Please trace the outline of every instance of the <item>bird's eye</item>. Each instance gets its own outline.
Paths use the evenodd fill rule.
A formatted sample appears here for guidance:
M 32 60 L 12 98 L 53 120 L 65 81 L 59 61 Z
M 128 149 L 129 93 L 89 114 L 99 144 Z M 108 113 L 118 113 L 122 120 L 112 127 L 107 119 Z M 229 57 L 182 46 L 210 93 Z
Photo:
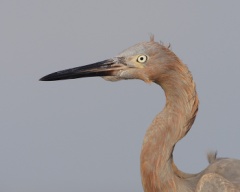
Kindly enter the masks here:
M 148 58 L 146 55 L 141 55 L 137 58 L 137 62 L 142 63 L 146 62 Z

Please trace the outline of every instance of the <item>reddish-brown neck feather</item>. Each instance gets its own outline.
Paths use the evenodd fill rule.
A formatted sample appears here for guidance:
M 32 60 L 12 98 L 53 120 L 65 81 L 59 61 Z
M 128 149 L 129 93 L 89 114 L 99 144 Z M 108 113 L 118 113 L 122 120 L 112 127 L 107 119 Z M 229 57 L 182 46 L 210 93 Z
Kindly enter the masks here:
M 162 112 L 157 115 L 148 129 L 144 138 L 141 154 L 141 170 L 143 187 L 145 192 L 149 192 L 178 191 L 178 186 L 176 178 L 182 177 L 186 175 L 177 169 L 173 162 L 172 155 L 175 144 L 183 137 L 185 136 L 191 127 L 195 119 L 198 108 L 198 99 L 195 87 L 195 83 L 193 81 L 192 76 L 187 67 L 179 61 L 176 63 L 168 63 L 165 67 L 163 74 L 159 71 L 160 75 L 156 73 L 156 77 L 152 77 L 153 81 L 160 85 L 164 89 L 166 97 L 166 104 Z

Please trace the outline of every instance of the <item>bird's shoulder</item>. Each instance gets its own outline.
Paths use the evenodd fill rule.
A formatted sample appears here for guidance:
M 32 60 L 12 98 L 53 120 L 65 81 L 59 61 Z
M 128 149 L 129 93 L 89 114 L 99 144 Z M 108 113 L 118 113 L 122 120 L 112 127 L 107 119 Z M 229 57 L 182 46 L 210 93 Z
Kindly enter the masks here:
M 209 174 L 209 178 L 214 176 L 211 174 L 215 174 L 220 176 L 219 178 L 221 177 L 234 184 L 234 185 L 238 185 L 240 188 L 240 160 L 236 159 L 226 158 L 218 158 L 216 153 L 209 153 L 208 156 L 209 165 L 204 171 L 204 172 L 203 176 Z

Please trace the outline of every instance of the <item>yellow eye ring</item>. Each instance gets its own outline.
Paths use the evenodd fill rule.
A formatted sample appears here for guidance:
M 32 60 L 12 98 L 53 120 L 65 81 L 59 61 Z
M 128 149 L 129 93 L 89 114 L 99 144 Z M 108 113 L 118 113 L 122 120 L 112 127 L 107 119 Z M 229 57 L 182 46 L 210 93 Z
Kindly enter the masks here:
M 145 55 L 141 55 L 137 58 L 137 62 L 141 63 L 145 63 L 147 61 L 148 57 Z

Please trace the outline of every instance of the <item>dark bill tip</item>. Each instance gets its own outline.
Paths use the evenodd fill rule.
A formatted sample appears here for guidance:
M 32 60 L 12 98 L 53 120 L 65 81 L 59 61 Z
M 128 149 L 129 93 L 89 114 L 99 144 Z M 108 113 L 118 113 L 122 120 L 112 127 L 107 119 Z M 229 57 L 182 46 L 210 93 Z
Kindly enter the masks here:
M 110 59 L 111 60 L 106 60 L 92 64 L 84 66 L 68 69 L 52 73 L 41 78 L 40 77 L 40 81 L 52 81 L 63 80 L 81 78 L 85 77 L 104 76 L 111 76 L 111 71 L 115 68 L 111 66 L 116 62 L 114 60 Z

